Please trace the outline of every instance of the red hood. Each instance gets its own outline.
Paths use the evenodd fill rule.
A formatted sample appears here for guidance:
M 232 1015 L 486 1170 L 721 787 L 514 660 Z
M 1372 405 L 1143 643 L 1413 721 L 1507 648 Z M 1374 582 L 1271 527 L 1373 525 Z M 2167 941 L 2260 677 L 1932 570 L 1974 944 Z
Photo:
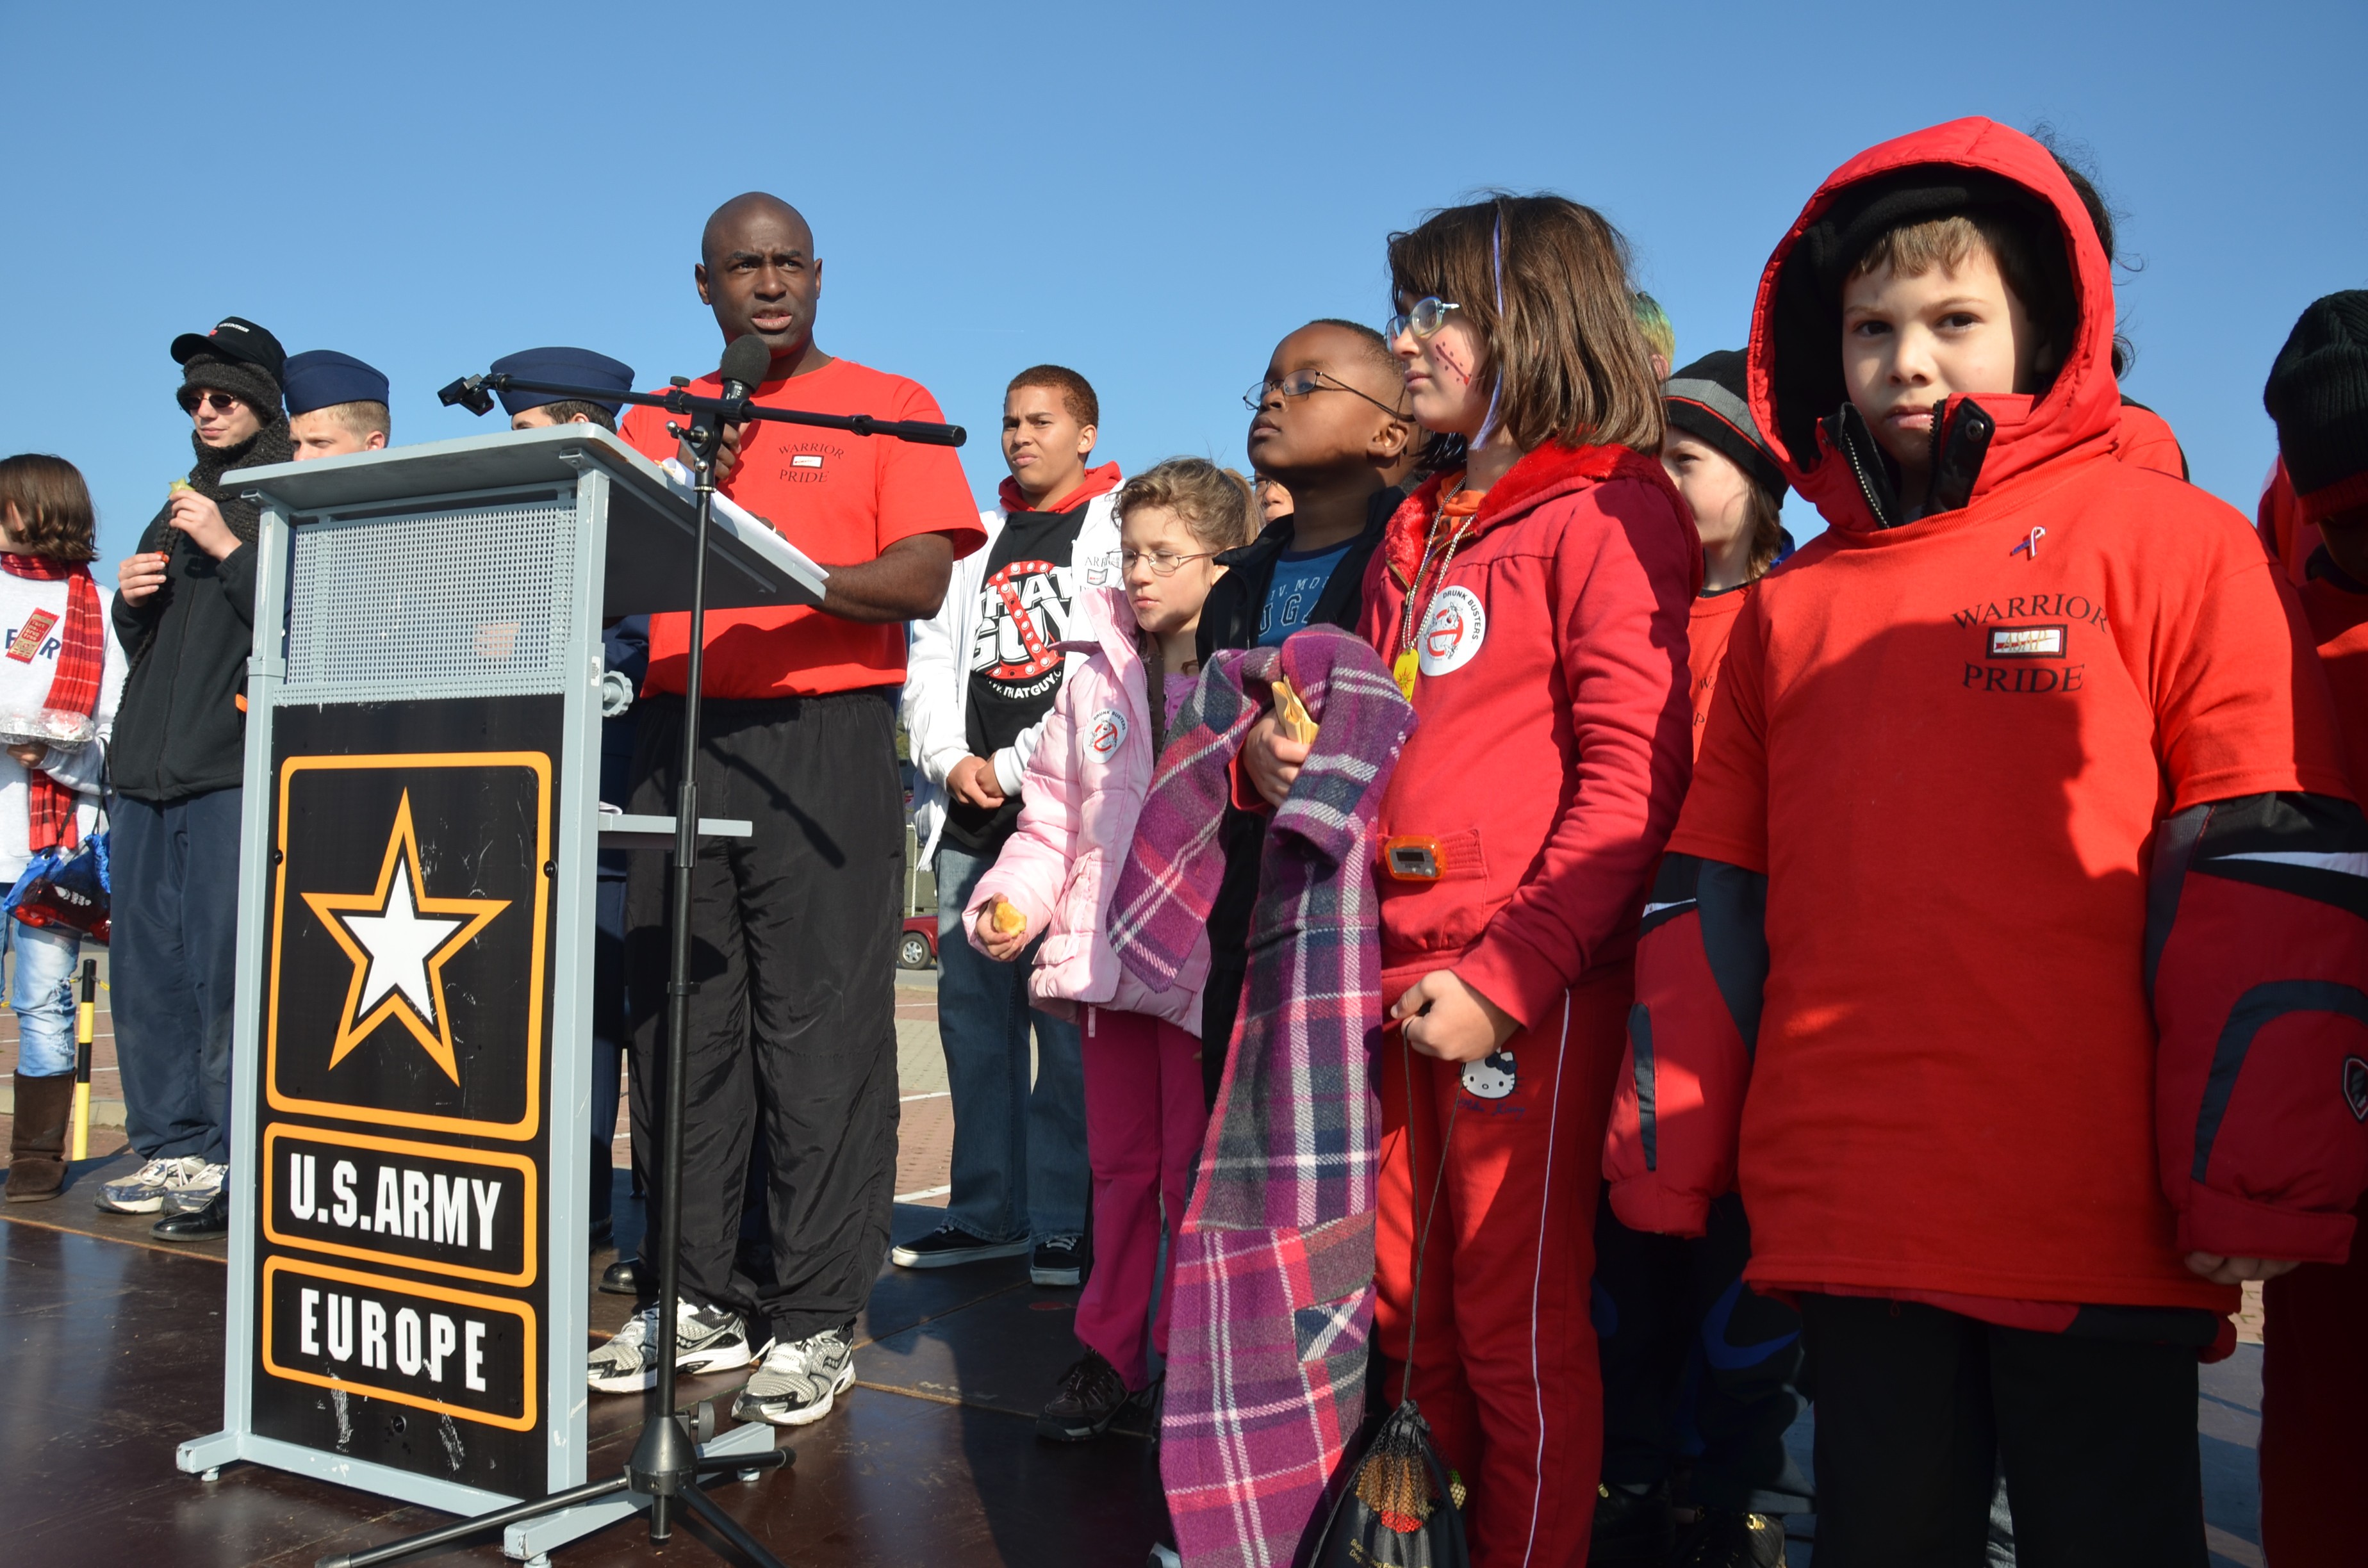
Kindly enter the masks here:
M 1770 440 L 1787 479 L 1836 528 L 1863 532 L 1875 521 L 1848 462 L 1835 450 L 1824 422 L 1844 401 L 1839 361 L 1839 312 L 1816 302 L 1811 272 L 1820 243 L 1830 244 L 1837 205 L 1847 206 L 1855 187 L 1913 167 L 1931 166 L 1938 184 L 1975 170 L 2054 218 L 2066 244 L 2078 314 L 2072 348 L 2051 387 L 2040 397 L 1982 394 L 1974 399 L 1997 425 L 1971 495 L 1976 499 L 2016 475 L 2071 452 L 2109 453 L 2118 432 L 2122 407 L 2110 360 L 2114 321 L 2110 264 L 2078 198 L 2048 151 L 2031 137 L 1984 119 L 1967 118 L 1912 133 L 1867 150 L 1835 171 L 1816 192 L 1770 257 L 1759 285 L 1749 351 L 1748 392 L 1753 415 Z M 1948 416 L 1964 399 L 1952 398 Z
M 1618 445 L 1567 447 L 1550 442 L 1527 453 L 1482 499 L 1466 541 L 1531 511 L 1541 504 L 1587 485 L 1623 478 L 1642 481 L 1666 491 L 1679 517 L 1691 516 L 1657 459 Z M 1419 565 L 1444 480 L 1452 475 L 1432 475 L 1402 503 L 1388 522 L 1383 546 L 1389 568 L 1401 585 L 1409 584 Z M 1691 593 L 1700 591 L 1701 562 L 1697 550 Z
M 998 499 L 1006 514 L 1030 511 L 1055 513 L 1069 511 L 1117 488 L 1123 482 L 1119 464 L 1110 462 L 1087 471 L 1081 483 L 1066 494 L 1041 506 L 1030 503 L 1011 477 L 1007 476 L 999 485 Z

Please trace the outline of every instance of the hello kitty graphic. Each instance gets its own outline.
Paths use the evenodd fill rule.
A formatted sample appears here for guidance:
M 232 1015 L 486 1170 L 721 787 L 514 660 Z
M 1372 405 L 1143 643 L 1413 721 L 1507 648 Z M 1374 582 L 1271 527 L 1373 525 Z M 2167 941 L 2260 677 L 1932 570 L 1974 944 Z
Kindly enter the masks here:
M 1504 1099 L 1511 1094 L 1517 1085 L 1517 1072 L 1512 1051 L 1500 1050 L 1482 1059 L 1465 1063 L 1461 1077 L 1463 1090 L 1478 1098 L 1489 1100 Z

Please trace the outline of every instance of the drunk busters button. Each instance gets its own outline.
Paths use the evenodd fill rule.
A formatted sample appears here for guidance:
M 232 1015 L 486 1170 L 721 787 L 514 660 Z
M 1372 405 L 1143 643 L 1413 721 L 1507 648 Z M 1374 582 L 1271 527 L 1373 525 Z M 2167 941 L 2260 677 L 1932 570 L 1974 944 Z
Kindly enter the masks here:
M 360 1271 L 275 1257 L 264 1265 L 262 1289 L 262 1357 L 265 1372 L 273 1377 L 381 1399 L 479 1424 L 523 1432 L 535 1425 L 536 1323 L 530 1308 L 492 1297 L 389 1278 Z
M 1417 638 L 1418 665 L 1422 675 L 1435 677 L 1461 668 L 1475 656 L 1484 643 L 1487 627 L 1486 611 L 1476 595 L 1458 585 L 1440 589 L 1429 608 Z

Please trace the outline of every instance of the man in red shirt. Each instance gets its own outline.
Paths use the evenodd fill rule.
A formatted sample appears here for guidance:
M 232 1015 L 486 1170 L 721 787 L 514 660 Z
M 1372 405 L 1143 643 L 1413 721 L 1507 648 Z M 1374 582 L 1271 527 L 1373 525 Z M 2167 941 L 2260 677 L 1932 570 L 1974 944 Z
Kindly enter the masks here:
M 893 1000 L 904 811 L 894 754 L 895 703 L 905 675 L 905 621 L 936 613 L 955 560 L 984 540 L 961 466 L 950 449 L 762 421 L 728 429 L 717 463 L 721 489 L 828 569 L 828 588 L 820 608 L 712 611 L 706 621 L 699 801 L 701 815 L 752 822 L 752 837 L 703 842 L 694 874 L 687 1099 L 677 1343 L 685 1369 L 708 1372 L 763 1361 L 735 1405 L 735 1416 L 796 1426 L 820 1419 L 852 1381 L 851 1328 L 888 1246 L 898 1116 Z M 939 405 L 916 383 L 825 354 L 813 340 L 822 269 L 806 221 L 779 198 L 753 192 L 729 200 L 708 220 L 694 279 L 726 343 L 754 333 L 773 350 L 759 405 L 939 422 Z M 636 1142 L 655 1148 L 668 950 L 668 864 L 649 857 L 634 869 L 628 897 L 628 983 L 636 1019 L 632 1107 Z M 689 616 L 653 616 L 629 811 L 671 814 L 677 789 Z M 590 1359 L 593 1387 L 623 1393 L 653 1385 L 656 1268 L 640 1271 L 641 1314 Z M 770 1264 L 755 1278 L 734 1267 L 746 1166 L 760 1136 L 769 1173 Z M 677 455 L 660 410 L 630 414 L 621 434 L 654 459 Z M 715 396 L 721 384 L 711 375 L 690 390 Z

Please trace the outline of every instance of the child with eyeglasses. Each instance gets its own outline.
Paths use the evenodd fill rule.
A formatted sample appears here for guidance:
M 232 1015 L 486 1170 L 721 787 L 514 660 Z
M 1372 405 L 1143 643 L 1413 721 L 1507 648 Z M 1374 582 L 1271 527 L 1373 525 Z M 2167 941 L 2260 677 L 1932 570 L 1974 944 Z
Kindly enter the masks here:
M 1212 587 L 1224 573 L 1216 557 L 1249 540 L 1258 513 L 1247 480 L 1204 459 L 1173 458 L 1127 482 L 1117 494 L 1122 586 L 1078 588 L 1070 635 L 1089 651 L 1066 676 L 1024 776 L 1017 830 L 974 888 L 964 913 L 973 946 L 999 962 L 1036 948 L 1029 993 L 1042 1010 L 1076 1017 L 1082 1026 L 1094 1264 L 1076 1310 L 1076 1328 L 1086 1353 L 1065 1372 L 1037 1422 L 1042 1436 L 1068 1442 L 1096 1437 L 1152 1383 L 1147 1348 L 1166 1349 L 1169 1292 L 1161 1273 L 1161 1233 L 1179 1221 L 1206 1123 L 1198 1040 L 1209 955 L 1205 938 L 1171 990 L 1155 993 L 1120 965 L 1107 934 L 1107 915 L 1172 720 L 1198 678 L 1195 633 Z
M 1398 313 L 1387 331 L 1417 421 L 1466 448 L 1460 466 L 1425 481 L 1395 514 L 1368 572 L 1360 629 L 1395 671 L 1418 715 L 1380 810 L 1382 994 L 1392 1003 L 1377 1075 L 1383 1131 L 1377 1268 L 1385 1397 L 1417 1402 L 1448 1464 L 1469 1487 L 1466 1519 L 1476 1563 L 1584 1560 L 1602 1441 L 1600 1369 L 1588 1312 L 1598 1160 L 1631 994 L 1630 961 L 1645 882 L 1679 808 L 1689 773 L 1687 620 L 1702 567 L 1693 524 L 1657 460 L 1664 410 L 1629 286 L 1625 241 L 1598 212 L 1557 196 L 1506 197 L 1440 211 L 1388 244 Z M 1262 723 L 1246 749 L 1246 770 L 1269 801 L 1279 801 L 1306 752 Z

